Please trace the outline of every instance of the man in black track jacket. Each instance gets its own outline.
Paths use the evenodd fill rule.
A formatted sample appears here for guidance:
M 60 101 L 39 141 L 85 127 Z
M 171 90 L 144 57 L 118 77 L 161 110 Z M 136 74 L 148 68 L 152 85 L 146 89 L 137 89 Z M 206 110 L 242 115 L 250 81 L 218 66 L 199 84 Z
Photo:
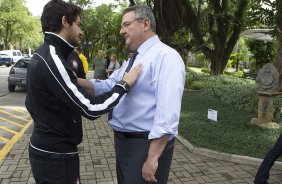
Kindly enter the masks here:
M 34 129 L 30 139 L 29 156 L 33 175 L 35 179 L 36 183 L 69 184 L 79 183 L 79 160 L 77 146 L 82 140 L 82 124 L 81 115 L 89 119 L 95 119 L 106 113 L 114 107 L 122 96 L 128 91 L 135 81 L 141 69 L 140 65 L 125 75 L 123 79 L 116 84 L 109 93 L 101 96 L 93 97 L 86 92 L 83 88 L 78 85 L 76 77 L 70 67 L 67 60 L 74 47 L 78 45 L 82 34 L 80 17 L 81 9 L 76 5 L 59 0 L 51 0 L 45 6 L 41 18 L 42 28 L 45 35 L 44 42 L 34 55 L 28 69 L 27 80 L 27 88 L 26 107 L 34 121 Z

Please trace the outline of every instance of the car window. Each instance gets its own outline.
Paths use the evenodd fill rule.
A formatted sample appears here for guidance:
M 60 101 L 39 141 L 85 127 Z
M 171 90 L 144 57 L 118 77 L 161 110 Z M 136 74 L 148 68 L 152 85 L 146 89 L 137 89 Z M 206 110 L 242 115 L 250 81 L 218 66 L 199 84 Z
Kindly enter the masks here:
M 21 54 L 18 50 L 17 55 L 20 56 L 21 56 Z
M 1 58 L 9 58 L 9 56 L 5 54 L 1 54 L 0 57 Z
M 16 51 L 13 51 L 13 56 L 17 56 L 17 55 Z
M 14 67 L 21 68 L 27 68 L 29 64 L 29 60 L 19 60 L 15 65 Z

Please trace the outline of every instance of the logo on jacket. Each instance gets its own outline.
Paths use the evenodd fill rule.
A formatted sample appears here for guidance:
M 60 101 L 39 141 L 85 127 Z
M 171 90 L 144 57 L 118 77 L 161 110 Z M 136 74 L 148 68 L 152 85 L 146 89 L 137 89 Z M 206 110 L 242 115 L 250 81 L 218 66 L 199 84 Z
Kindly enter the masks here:
M 71 60 L 72 67 L 76 69 L 78 68 L 78 62 L 75 60 Z

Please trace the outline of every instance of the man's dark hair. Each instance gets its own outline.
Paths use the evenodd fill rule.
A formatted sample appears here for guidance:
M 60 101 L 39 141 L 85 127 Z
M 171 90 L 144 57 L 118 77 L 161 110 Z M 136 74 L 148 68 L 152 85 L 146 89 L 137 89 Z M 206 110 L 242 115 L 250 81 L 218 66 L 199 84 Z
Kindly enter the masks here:
M 61 30 L 62 26 L 62 17 L 65 16 L 67 21 L 71 26 L 75 20 L 76 20 L 77 16 L 81 16 L 82 9 L 78 6 L 72 3 L 69 3 L 62 0 L 50 0 L 44 7 L 43 12 L 41 16 L 42 31 L 44 32 L 47 31 L 57 33 Z

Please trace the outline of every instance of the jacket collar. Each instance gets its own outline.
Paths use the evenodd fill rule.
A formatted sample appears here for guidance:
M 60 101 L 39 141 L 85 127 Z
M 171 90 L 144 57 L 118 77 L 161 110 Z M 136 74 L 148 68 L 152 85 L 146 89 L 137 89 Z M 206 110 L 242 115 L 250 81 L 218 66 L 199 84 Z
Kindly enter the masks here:
M 52 45 L 56 48 L 56 52 L 58 52 L 65 58 L 63 59 L 67 59 L 70 53 L 73 51 L 74 47 L 65 40 L 65 39 L 58 35 L 52 32 L 45 32 L 45 36 L 44 41 Z

